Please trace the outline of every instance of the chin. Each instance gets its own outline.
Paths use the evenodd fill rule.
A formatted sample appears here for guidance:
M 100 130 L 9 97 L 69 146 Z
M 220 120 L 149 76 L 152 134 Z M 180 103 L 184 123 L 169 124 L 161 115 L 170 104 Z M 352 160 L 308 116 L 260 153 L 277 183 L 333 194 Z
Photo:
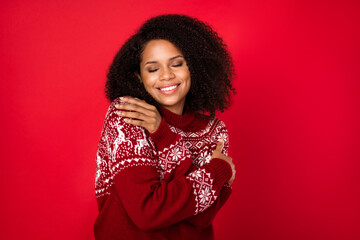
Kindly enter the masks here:
M 165 99 L 167 98 L 160 98 L 158 102 L 159 103 L 163 106 L 165 106 L 169 107 L 174 106 L 178 104 L 183 101 L 180 98 L 176 97 L 171 98 L 169 97 L 170 98 Z
M 179 102 L 175 101 L 160 101 L 159 103 L 163 106 L 164 106 L 170 107 L 175 105 Z

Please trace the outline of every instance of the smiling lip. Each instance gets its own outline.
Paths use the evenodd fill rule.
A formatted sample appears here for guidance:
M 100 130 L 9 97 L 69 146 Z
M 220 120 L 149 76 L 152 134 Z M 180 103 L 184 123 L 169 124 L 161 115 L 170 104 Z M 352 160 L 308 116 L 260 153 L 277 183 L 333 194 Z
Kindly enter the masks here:
M 180 84 L 175 84 L 173 85 L 165 86 L 157 89 L 159 90 L 159 91 L 164 94 L 168 95 L 174 93 L 177 89 Z

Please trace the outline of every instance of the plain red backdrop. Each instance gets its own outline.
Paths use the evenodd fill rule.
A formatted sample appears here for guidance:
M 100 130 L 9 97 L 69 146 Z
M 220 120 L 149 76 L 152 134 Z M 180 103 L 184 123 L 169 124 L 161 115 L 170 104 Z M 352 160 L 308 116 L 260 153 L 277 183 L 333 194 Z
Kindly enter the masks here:
M 97 1 L 13 0 L 0 2 L 1 136 L 1 239 L 93 239 L 93 225 L 97 212 L 94 190 L 95 164 L 95 153 L 108 103 L 104 95 L 104 84 L 107 70 L 115 54 L 127 38 L 149 17 L 166 13 L 182 13 L 196 17 L 211 24 L 228 45 L 234 59 L 238 76 L 234 82 L 237 90 L 232 107 L 219 116 L 227 125 L 230 132 L 230 154 L 237 165 L 237 175 L 233 187 L 233 195 L 217 216 L 214 223 L 216 239 L 360 239 L 359 134 L 360 46 L 359 1 L 353 1 L 215 1 Z

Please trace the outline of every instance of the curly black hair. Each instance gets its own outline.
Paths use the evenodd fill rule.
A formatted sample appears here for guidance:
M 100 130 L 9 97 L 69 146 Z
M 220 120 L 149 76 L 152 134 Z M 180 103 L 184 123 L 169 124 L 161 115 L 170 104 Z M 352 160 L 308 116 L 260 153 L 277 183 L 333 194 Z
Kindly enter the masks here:
M 216 110 L 223 112 L 231 103 L 231 95 L 235 90 L 232 85 L 232 81 L 235 76 L 235 71 L 232 58 L 224 42 L 212 28 L 211 26 L 195 18 L 186 15 L 172 14 L 167 14 L 151 18 L 144 23 L 137 32 L 126 41 L 116 55 L 109 69 L 107 76 L 107 81 L 105 87 L 106 97 L 111 101 L 120 96 L 130 96 L 139 98 L 144 100 L 150 104 L 157 106 L 156 102 L 146 91 L 144 87 L 135 74 L 136 73 L 140 74 L 140 65 L 142 53 L 147 42 L 156 39 L 163 39 L 169 41 L 181 50 L 187 63 L 191 78 L 191 86 L 186 98 L 185 104 L 197 113 L 201 115 L 209 115 L 214 118 Z

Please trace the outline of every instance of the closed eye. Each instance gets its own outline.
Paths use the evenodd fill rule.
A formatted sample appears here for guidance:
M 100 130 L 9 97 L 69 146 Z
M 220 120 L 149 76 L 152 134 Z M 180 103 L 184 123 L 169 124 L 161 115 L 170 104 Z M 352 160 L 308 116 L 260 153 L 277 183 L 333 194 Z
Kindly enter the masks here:
M 180 63 L 176 65 L 171 66 L 174 67 L 179 67 L 183 65 L 183 63 Z M 147 71 L 151 73 L 156 71 L 159 69 L 151 69 L 150 71 L 150 69 Z
M 173 67 L 178 67 L 182 66 L 183 63 L 179 63 L 181 64 L 173 65 Z

